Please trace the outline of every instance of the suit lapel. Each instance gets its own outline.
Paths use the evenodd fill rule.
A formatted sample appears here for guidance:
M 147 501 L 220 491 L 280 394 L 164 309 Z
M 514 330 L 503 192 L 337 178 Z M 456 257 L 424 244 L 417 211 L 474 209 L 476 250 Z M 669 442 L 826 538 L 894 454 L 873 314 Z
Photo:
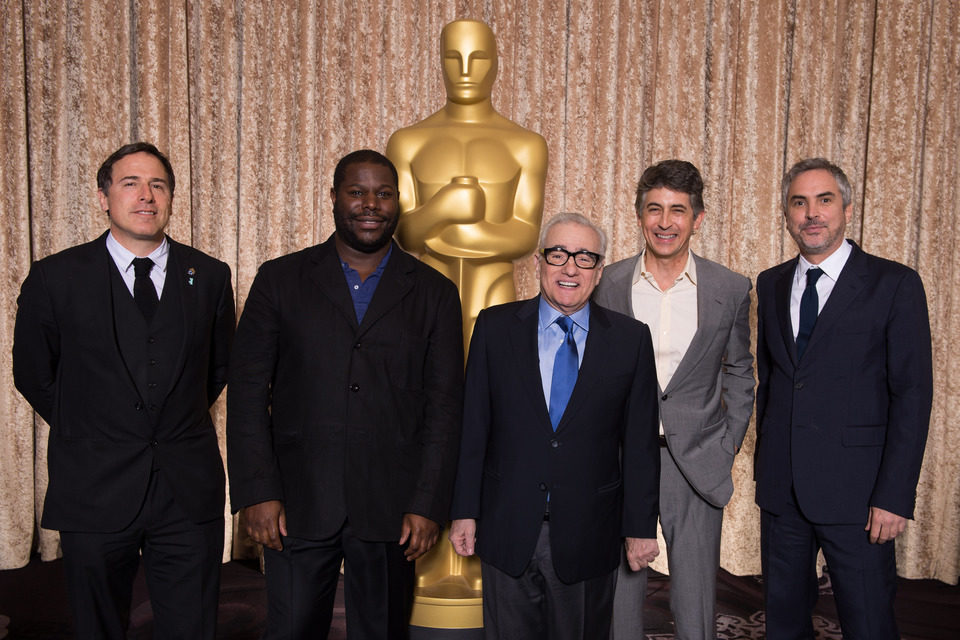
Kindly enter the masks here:
M 125 379 L 130 391 L 140 398 L 140 392 L 125 359 L 121 348 L 114 305 L 112 280 L 115 270 L 117 279 L 121 277 L 115 263 L 106 246 L 106 239 L 108 232 L 104 232 L 100 237 L 89 244 L 91 253 L 89 263 L 90 273 L 77 278 L 77 282 L 86 288 L 84 295 L 90 308 L 95 309 L 104 316 L 105 321 L 98 323 L 105 333 L 102 340 L 97 340 L 96 344 L 112 345 L 112 355 L 126 374 Z
M 334 243 L 332 235 L 326 242 L 314 248 L 310 257 L 309 277 L 336 309 L 345 317 L 355 332 L 358 328 L 356 313 L 353 304 Z
M 828 299 L 818 317 L 806 349 L 806 353 L 815 347 L 820 337 L 830 332 L 832 328 L 853 302 L 864 287 L 869 274 L 866 268 L 865 254 L 853 243 L 853 249 Z
M 778 323 L 785 348 L 794 366 L 797 366 L 798 359 L 790 312 L 790 303 L 792 283 L 798 260 L 796 257 L 784 264 L 774 283 L 774 304 Z
M 377 284 L 373 297 L 360 325 L 359 329 L 361 334 L 367 330 L 401 301 L 408 293 L 412 287 L 414 280 L 410 274 L 413 264 L 412 259 L 393 242 L 391 255 Z
M 540 296 L 536 296 L 520 306 L 516 313 L 517 322 L 512 326 L 509 337 L 511 350 L 516 356 L 516 361 L 521 369 L 518 377 L 522 382 L 526 396 L 534 399 L 535 410 L 540 418 L 539 423 L 550 432 L 553 432 L 547 403 L 544 397 L 543 382 L 540 371 L 539 359 L 538 336 L 539 308 Z
M 695 255 L 697 282 L 696 287 L 698 324 L 694 335 L 665 390 L 661 389 L 661 393 L 665 391 L 668 393 L 694 371 L 708 349 L 709 345 L 716 338 L 718 320 L 722 315 L 724 300 L 718 293 L 720 285 L 709 265 Z
M 185 365 L 188 351 L 187 345 L 192 344 L 193 333 L 196 329 L 198 310 L 198 280 L 207 274 L 198 273 L 195 265 L 186 264 L 186 254 L 185 247 L 173 241 L 168 236 L 169 249 L 167 269 L 164 281 L 164 291 L 170 295 L 179 297 L 183 330 L 183 338 L 179 346 L 178 354 L 163 398 L 164 402 L 174 386 L 175 382 L 180 379 L 182 371 Z
M 590 397 L 594 386 L 602 382 L 604 370 L 606 363 L 606 355 L 616 348 L 613 340 L 616 336 L 611 336 L 609 320 L 600 306 L 591 304 L 590 311 L 590 327 L 584 349 L 584 356 L 578 374 L 577 380 L 563 415 L 557 427 L 557 433 L 565 428 Z M 550 428 L 549 415 L 547 411 L 547 424 Z

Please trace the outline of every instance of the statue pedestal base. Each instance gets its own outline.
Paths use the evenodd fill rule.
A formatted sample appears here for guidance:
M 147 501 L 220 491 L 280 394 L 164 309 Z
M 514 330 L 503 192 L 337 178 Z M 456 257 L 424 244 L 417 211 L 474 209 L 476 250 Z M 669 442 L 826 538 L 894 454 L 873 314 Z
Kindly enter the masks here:
M 482 598 L 480 590 L 472 588 L 468 580 L 463 575 L 449 575 L 427 586 L 416 587 L 415 591 L 411 622 L 412 626 L 429 628 L 433 630 L 462 630 L 482 628 Z

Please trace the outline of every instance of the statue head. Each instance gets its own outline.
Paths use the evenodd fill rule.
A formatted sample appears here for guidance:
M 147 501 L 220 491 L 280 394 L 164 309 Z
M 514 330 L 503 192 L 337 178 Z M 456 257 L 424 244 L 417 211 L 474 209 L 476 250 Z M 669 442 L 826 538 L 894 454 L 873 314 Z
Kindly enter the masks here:
M 485 23 L 474 20 L 457 20 L 446 25 L 442 30 L 440 46 L 445 88 L 449 100 L 458 104 L 475 104 L 490 98 L 493 84 L 497 75 L 498 63 L 495 38 L 493 32 Z

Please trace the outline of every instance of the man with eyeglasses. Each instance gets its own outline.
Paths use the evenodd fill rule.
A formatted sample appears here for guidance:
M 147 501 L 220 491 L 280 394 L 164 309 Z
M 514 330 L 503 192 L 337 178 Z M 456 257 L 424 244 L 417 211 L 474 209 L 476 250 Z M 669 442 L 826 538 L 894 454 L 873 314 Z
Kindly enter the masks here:
M 679 640 L 716 639 L 715 607 L 723 509 L 733 493 L 731 470 L 752 413 L 754 380 L 749 343 L 750 280 L 690 251 L 690 239 L 704 220 L 703 181 L 695 165 L 681 160 L 666 160 L 645 169 L 637 186 L 635 208 L 645 247 L 640 254 L 611 265 L 594 299 L 597 303 L 632 316 L 648 324 L 654 337 L 660 404 L 660 522 L 666 544 L 670 575 L 670 606 Z M 647 570 L 633 571 L 624 559 L 618 576 L 614 606 L 613 639 L 645 639 L 642 614 L 647 584 Z
M 615 577 L 623 537 L 630 566 L 639 571 L 659 553 L 655 537 L 658 506 L 659 448 L 657 442 L 656 373 L 649 330 L 642 323 L 588 302 L 602 274 L 606 239 L 603 231 L 579 214 L 558 214 L 542 230 L 537 258 L 541 295 L 533 299 L 491 307 L 480 313 L 473 333 L 466 372 L 464 423 L 452 513 L 451 540 L 458 555 L 481 557 L 484 592 L 484 632 L 486 638 L 597 639 L 609 635 Z

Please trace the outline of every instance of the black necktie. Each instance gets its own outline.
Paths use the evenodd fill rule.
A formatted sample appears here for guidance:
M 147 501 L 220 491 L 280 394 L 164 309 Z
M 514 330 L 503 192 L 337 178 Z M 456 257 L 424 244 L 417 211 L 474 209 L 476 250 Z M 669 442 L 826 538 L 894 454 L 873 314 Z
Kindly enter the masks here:
M 574 322 L 568 316 L 560 316 L 556 321 L 557 325 L 565 332 L 564 340 L 556 352 L 553 369 L 549 406 L 549 412 L 553 428 L 555 431 L 563 414 L 576 382 L 578 374 L 578 350 L 573 335 Z
M 819 302 L 816 286 L 817 281 L 824 272 L 818 267 L 812 267 L 806 271 L 806 285 L 801 298 L 800 306 L 798 334 L 796 340 L 798 358 L 802 357 L 813 330 L 818 316 Z
M 134 258 L 133 263 L 135 272 L 134 293 L 134 299 L 146 319 L 151 320 L 158 305 L 159 301 L 155 285 L 150 277 L 150 272 L 155 263 L 149 258 Z

